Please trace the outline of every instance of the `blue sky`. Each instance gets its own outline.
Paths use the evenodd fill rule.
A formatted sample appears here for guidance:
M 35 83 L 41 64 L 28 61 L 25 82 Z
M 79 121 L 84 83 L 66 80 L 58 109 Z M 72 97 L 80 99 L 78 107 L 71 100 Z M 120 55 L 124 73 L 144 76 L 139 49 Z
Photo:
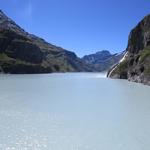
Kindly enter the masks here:
M 18 24 L 27 31 L 31 33 L 35 34 L 43 38 L 47 41 L 51 43 L 64 48 L 75 52 L 79 56 L 83 56 L 84 54 L 88 54 L 93 53 L 97 51 L 105 49 L 109 50 L 113 53 L 122 51 L 126 48 L 127 44 L 128 36 L 130 31 L 144 16 L 150 13 L 150 0 L 1 0 L 0 7 L 2 10 Z

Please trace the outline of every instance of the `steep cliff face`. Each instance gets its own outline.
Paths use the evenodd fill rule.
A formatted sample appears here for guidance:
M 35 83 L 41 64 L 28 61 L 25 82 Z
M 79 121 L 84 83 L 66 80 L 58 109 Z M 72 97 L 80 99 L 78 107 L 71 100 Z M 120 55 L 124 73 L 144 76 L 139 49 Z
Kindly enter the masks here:
M 87 71 L 92 71 L 92 69 L 82 60 L 75 55 L 75 53 L 66 50 L 48 43 L 44 40 L 34 35 L 30 34 L 25 31 L 9 18 L 0 10 L 0 71 L 6 73 L 40 73 L 61 72 L 66 72 Z
M 119 64 L 115 66 L 109 71 L 108 76 L 112 78 L 116 78 L 127 79 L 131 81 L 143 83 L 149 85 L 150 85 L 150 15 L 148 15 L 132 30 L 129 36 L 129 38 L 128 45 L 126 50 L 126 54 L 124 58 Z
M 94 54 L 86 55 L 82 58 L 85 62 L 91 66 L 92 66 L 92 68 L 96 71 L 104 71 L 109 69 L 114 65 L 119 62 L 119 61 L 123 56 L 124 53 L 123 52 L 121 53 L 112 54 L 107 50 L 103 50 L 101 51 L 100 51 Z

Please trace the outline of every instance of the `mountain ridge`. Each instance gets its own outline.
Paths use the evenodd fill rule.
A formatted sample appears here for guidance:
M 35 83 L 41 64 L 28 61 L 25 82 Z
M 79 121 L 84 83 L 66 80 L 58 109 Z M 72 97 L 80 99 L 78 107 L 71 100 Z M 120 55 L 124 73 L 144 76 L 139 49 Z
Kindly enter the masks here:
M 41 73 L 62 72 L 98 72 L 108 70 L 112 66 L 117 63 L 122 56 L 122 54 L 112 54 L 107 50 L 98 51 L 94 54 L 86 55 L 82 58 L 77 57 L 75 53 L 67 50 L 63 48 L 49 43 L 43 39 L 33 34 L 27 32 L 18 25 L 10 18 L 5 15 L 1 9 L 0 11 L 0 72 L 6 73 L 19 74 Z M 88 61 L 93 57 L 93 62 Z
M 41 73 L 62 72 L 72 72 L 89 71 L 93 71 L 82 59 L 78 58 L 74 52 L 69 51 L 57 46 L 51 44 L 45 41 L 45 40 L 27 32 L 19 26 L 11 19 L 4 14 L 2 10 L 0 10 L 0 64 L 1 72 L 10 73 Z
M 82 59 L 88 64 L 92 66 L 93 66 L 94 70 L 97 71 L 104 71 L 108 70 L 113 66 L 119 62 L 119 61 L 123 56 L 123 52 L 112 54 L 107 50 L 100 50 L 102 51 L 97 51 L 96 53 L 83 56 Z

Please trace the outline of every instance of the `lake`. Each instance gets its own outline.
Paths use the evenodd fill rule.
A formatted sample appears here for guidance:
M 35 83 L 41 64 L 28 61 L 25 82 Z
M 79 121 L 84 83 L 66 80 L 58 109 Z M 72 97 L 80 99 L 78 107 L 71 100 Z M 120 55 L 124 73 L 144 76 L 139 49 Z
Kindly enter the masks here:
M 123 80 L 115 80 L 104 78 L 104 74 L 98 73 L 63 73 L 57 74 L 32 75 L 0 75 L 0 149 L 3 150 L 150 150 L 150 87 L 141 84 L 133 83 Z

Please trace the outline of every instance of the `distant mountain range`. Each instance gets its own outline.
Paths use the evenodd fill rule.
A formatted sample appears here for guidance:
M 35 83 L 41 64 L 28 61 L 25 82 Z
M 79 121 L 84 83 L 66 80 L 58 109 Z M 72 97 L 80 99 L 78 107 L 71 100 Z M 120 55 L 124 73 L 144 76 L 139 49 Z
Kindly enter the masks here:
M 150 85 L 150 15 L 147 15 L 142 21 L 138 23 L 138 24 L 131 32 L 129 36 L 128 44 L 124 58 L 120 61 L 120 63 L 115 66 L 110 70 L 109 69 L 108 77 L 114 78 L 127 79 L 131 81 L 133 81 L 143 83 L 149 85 Z
M 7 73 L 17 74 L 38 73 L 64 72 L 88 72 L 101 71 L 108 70 L 112 66 L 118 62 L 122 56 L 122 54 L 112 54 L 108 51 L 101 51 L 94 54 L 88 55 L 81 58 L 77 57 L 75 53 L 64 49 L 60 47 L 53 45 L 38 37 L 25 31 L 12 20 L 8 17 L 0 10 L 0 72 Z
M 103 51 L 99 51 L 94 54 L 86 55 L 82 58 L 82 59 L 96 71 L 104 71 L 110 69 L 113 65 L 117 64 L 122 57 L 123 57 L 124 53 L 124 52 L 113 54 L 112 54 L 107 50 L 101 50 Z

